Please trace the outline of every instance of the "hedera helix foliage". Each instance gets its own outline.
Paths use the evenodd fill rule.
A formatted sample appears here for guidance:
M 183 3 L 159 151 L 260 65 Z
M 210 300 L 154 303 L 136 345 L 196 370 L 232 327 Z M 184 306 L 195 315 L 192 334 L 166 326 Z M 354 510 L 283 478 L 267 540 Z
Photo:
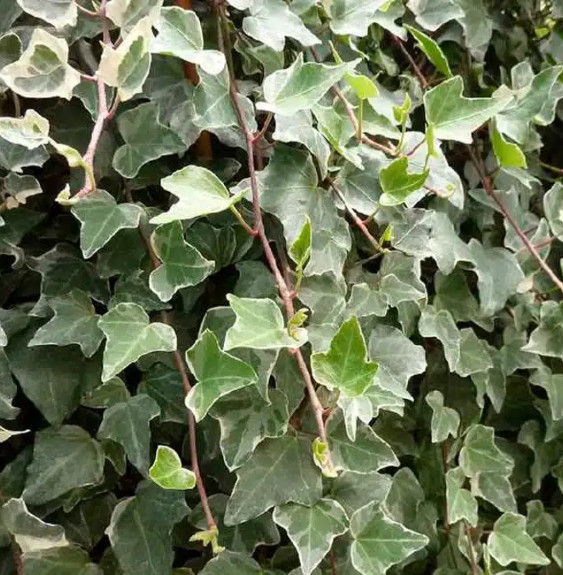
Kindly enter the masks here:
M 563 569 L 562 487 L 563 481 L 563 158 L 560 152 L 563 129 L 563 5 L 560 0 L 222 0 L 182 2 L 147 0 L 0 0 L 0 573 L 14 575 L 324 575 L 560 573 Z

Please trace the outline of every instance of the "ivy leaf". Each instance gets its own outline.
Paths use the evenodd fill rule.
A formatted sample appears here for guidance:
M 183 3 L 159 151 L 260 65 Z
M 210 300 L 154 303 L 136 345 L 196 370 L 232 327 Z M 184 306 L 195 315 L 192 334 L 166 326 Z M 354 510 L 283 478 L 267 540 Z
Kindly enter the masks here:
M 447 22 L 454 19 L 463 17 L 464 13 L 462 9 L 456 4 L 455 0 L 409 0 L 407 6 L 415 15 L 417 23 L 426 30 L 434 31 Z
M 110 0 L 107 5 L 107 16 L 120 28 L 128 34 L 140 20 L 146 18 L 151 25 L 154 25 L 160 14 L 163 0 Z
M 471 526 L 476 527 L 478 520 L 478 505 L 477 501 L 470 491 L 462 487 L 466 479 L 464 472 L 460 467 L 448 470 L 446 474 L 446 495 L 447 503 L 448 521 L 451 525 L 461 520 L 466 520 Z
M 97 74 L 106 85 L 117 88 L 117 93 L 120 99 L 124 102 L 130 99 L 142 90 L 145 81 L 149 73 L 151 63 L 150 44 L 153 38 L 152 34 L 150 17 L 147 16 L 139 20 L 127 35 L 122 43 L 116 48 L 109 45 L 104 45 L 102 54 Z M 145 133 L 150 132 L 145 129 Z
M 36 28 L 33 33 L 28 46 L 18 60 L 0 69 L 0 79 L 12 90 L 25 98 L 43 98 L 60 97 L 68 100 L 72 98 L 74 88 L 80 83 L 80 73 L 68 64 L 69 47 L 65 40 L 52 35 L 42 28 Z
M 140 169 L 149 162 L 165 155 L 179 153 L 185 149 L 184 143 L 175 132 L 161 123 L 159 119 L 159 105 L 151 101 L 140 105 L 133 109 L 120 114 L 118 121 L 119 130 L 125 142 L 115 153 L 112 163 L 114 169 L 126 178 L 133 178 L 138 175 Z M 151 126 L 151 130 L 146 129 L 147 124 Z
M 510 479 L 504 475 L 497 473 L 481 473 L 471 478 L 471 491 L 474 495 L 482 498 L 495 506 L 502 512 L 508 511 L 513 512 L 517 512 L 517 506 Z
M 98 431 L 98 438 L 111 440 L 122 445 L 130 461 L 144 476 L 148 475 L 150 463 L 150 421 L 160 414 L 160 407 L 150 396 L 139 394 L 123 402 L 116 403 L 105 410 L 102 422 Z
M 320 499 L 312 508 L 293 503 L 286 504 L 275 508 L 273 516 L 275 522 L 286 530 L 290 539 L 298 551 L 302 571 L 304 575 L 310 575 L 329 551 L 335 538 L 348 530 L 348 517 L 340 504 L 330 499 Z
M 420 173 L 408 173 L 408 158 L 403 157 L 391 162 L 387 167 L 380 169 L 380 184 L 384 193 L 380 199 L 381 205 L 391 206 L 398 205 L 406 201 L 409 195 L 422 187 L 428 176 L 429 170 L 425 170 Z
M 157 449 L 155 461 L 150 468 L 149 475 L 152 480 L 163 489 L 182 490 L 191 489 L 195 487 L 196 483 L 196 475 L 191 471 L 182 467 L 181 459 L 175 450 L 167 446 L 159 445 Z
M 284 324 L 282 313 L 273 300 L 267 299 L 241 298 L 228 293 L 227 298 L 236 316 L 236 320 L 234 324 L 227 332 L 225 339 L 225 350 L 241 347 L 255 349 L 277 349 L 287 347 L 294 348 L 298 347 L 307 341 L 307 331 L 303 328 L 295 328 L 298 339 L 289 335 L 288 331 Z
M 551 301 L 547 301 L 542 303 L 541 309 L 540 322 L 539 326 L 532 331 L 528 343 L 520 349 L 525 352 L 536 353 L 545 356 L 563 358 L 563 350 L 562 346 L 563 338 L 563 304 Z
M 351 548 L 351 556 L 353 567 L 363 575 L 384 575 L 390 567 L 403 561 L 415 552 L 426 546 L 429 541 L 426 536 L 411 530 L 392 520 L 380 508 L 379 503 L 370 503 L 354 513 L 351 519 L 350 531 L 353 537 Z
M 429 36 L 419 30 L 408 25 L 403 25 L 415 39 L 419 47 L 432 63 L 438 71 L 448 78 L 452 78 L 452 73 L 447 59 L 438 43 Z
M 338 82 L 358 64 L 358 60 L 342 64 L 330 65 L 311 62 L 304 63 L 301 53 L 293 64 L 287 69 L 276 71 L 265 79 L 263 87 L 265 102 L 259 102 L 256 108 L 281 115 L 292 115 L 300 111 L 312 108 L 334 84 Z
M 283 51 L 286 37 L 294 38 L 304 46 L 309 46 L 320 43 L 319 39 L 307 29 L 299 17 L 289 9 L 283 0 L 254 0 L 250 6 L 250 16 L 246 16 L 243 21 L 243 31 L 251 37 L 279 52 Z
M 361 2 L 356 2 L 353 0 L 335 0 L 329 4 L 330 25 L 333 32 L 339 35 L 351 35 L 359 37 L 363 37 L 367 35 L 370 24 L 375 21 L 376 15 L 380 10 L 382 11 L 385 4 L 385 0 L 368 0 Z
M 179 289 L 196 285 L 200 283 L 214 271 L 215 263 L 204 258 L 197 249 L 184 240 L 183 228 L 180 222 L 173 222 L 156 228 L 151 237 L 151 242 L 155 252 L 163 264 L 150 273 L 149 280 L 149 285 L 152 291 L 157 294 L 162 301 L 169 301 Z
M 29 505 L 38 505 L 50 502 L 76 488 L 100 483 L 103 478 L 103 453 L 99 444 L 82 428 L 71 425 L 64 425 L 58 429 L 48 428 L 37 433 L 35 440 L 33 452 L 33 458 L 27 469 L 27 476 L 22 497 Z
M 49 142 L 49 122 L 34 110 L 27 109 L 23 118 L 0 117 L 0 129 L 2 134 L 2 138 L 13 144 L 26 147 L 28 149 L 34 149 Z
M 490 137 L 494 152 L 500 166 L 504 167 L 523 168 L 527 168 L 527 162 L 524 154 L 518 145 L 508 141 L 498 129 L 495 120 L 493 119 L 490 124 L 489 131 Z
M 563 185 L 556 181 L 549 191 L 544 194 L 543 199 L 543 206 L 545 215 L 548 220 L 552 232 L 559 240 L 563 240 Z
M 221 212 L 231 207 L 239 200 L 241 196 L 231 196 L 225 186 L 218 177 L 209 170 L 195 165 L 190 165 L 165 178 L 160 182 L 163 188 L 179 198 L 179 201 L 166 212 L 152 218 L 150 223 L 161 224 L 181 220 L 187 220 L 210 214 Z
M 502 566 L 506 566 L 513 562 L 538 565 L 548 565 L 550 562 L 543 552 L 526 532 L 526 520 L 524 516 L 513 513 L 505 513 L 494 524 L 492 533 L 489 536 L 487 541 L 488 549 L 492 557 Z
M 211 407 L 222 397 L 232 392 L 256 383 L 258 378 L 255 371 L 250 365 L 231 355 L 222 351 L 215 335 L 210 330 L 205 330 L 192 347 L 187 351 L 186 356 L 191 370 L 199 382 L 190 391 L 186 397 L 186 405 L 194 414 L 197 422 L 204 418 Z
M 453 140 L 468 144 L 472 142 L 471 134 L 481 125 L 506 107 L 510 100 L 509 98 L 466 98 L 462 96 L 463 88 L 463 79 L 459 76 L 455 76 L 426 92 L 424 96 L 424 104 L 427 122 L 433 126 L 435 137 L 442 140 Z
M 275 506 L 290 502 L 311 506 L 321 498 L 321 473 L 313 462 L 309 440 L 298 437 L 287 436 L 264 440 L 256 449 L 249 460 L 237 471 L 237 480 L 228 503 L 225 516 L 225 525 L 235 525 L 256 517 Z
M 144 355 L 156 351 L 175 351 L 177 344 L 176 337 L 173 327 L 157 322 L 149 323 L 149 317 L 141 306 L 131 303 L 119 303 L 100 318 L 98 325 L 105 335 L 107 339 L 103 360 L 104 365 L 102 377 L 102 381 L 108 381 L 129 365 Z
M 76 26 L 78 13 L 75 1 L 71 0 L 17 0 L 22 9 L 26 12 L 49 23 L 59 30 L 67 26 Z
M 373 382 L 377 369 L 377 364 L 366 360 L 367 354 L 366 344 L 357 317 L 352 317 L 341 325 L 331 342 L 329 351 L 325 353 L 314 353 L 311 358 L 311 365 L 316 381 L 331 390 L 339 390 L 349 397 L 354 397 L 362 394 Z
M 440 391 L 435 390 L 428 393 L 425 398 L 426 403 L 430 406 L 432 410 L 431 431 L 433 443 L 440 443 L 446 440 L 450 434 L 453 438 L 457 437 L 460 421 L 460 417 L 457 411 L 451 408 L 444 406 L 444 397 Z
M 459 456 L 459 464 L 468 478 L 484 472 L 491 473 L 498 473 L 504 475 L 510 475 L 514 466 L 512 458 L 504 453 L 495 445 L 494 438 L 494 429 L 479 424 L 475 424 L 470 428 L 465 436 L 464 443 Z
M 73 206 L 72 212 L 81 224 L 81 247 L 85 259 L 89 258 L 107 243 L 119 230 L 138 227 L 143 212 L 140 207 L 132 204 L 118 204 L 111 194 L 102 190 L 98 190 L 87 195 Z
M 530 383 L 542 387 L 546 391 L 548 399 L 552 418 L 554 421 L 558 421 L 563 418 L 563 398 L 561 395 L 561 391 L 563 391 L 563 374 L 552 374 L 551 370 L 546 366 L 542 365 L 543 366 L 530 376 Z
M 100 575 L 100 566 L 90 562 L 90 558 L 87 552 L 77 547 L 61 547 L 23 554 L 23 565 L 26 573 L 30 575 L 45 573 L 50 570 L 58 575 Z
M 78 344 L 86 357 L 91 357 L 98 349 L 103 338 L 103 334 L 97 325 L 99 317 L 96 313 L 88 295 L 79 290 L 74 290 L 65 296 L 54 297 L 48 301 L 54 312 L 54 317 L 45 325 L 39 328 L 27 346 L 57 345 L 62 346 Z
M 152 44 L 151 51 L 155 53 L 174 56 L 198 65 L 206 72 L 210 74 L 219 74 L 225 66 L 225 58 L 222 52 L 211 50 L 204 50 L 203 36 L 200 22 L 195 12 L 173 6 L 163 8 L 160 12 L 160 16 L 155 25 L 159 33 Z
M 236 553 L 229 550 L 225 550 L 209 561 L 201 572 L 201 575 L 261 575 L 265 573 L 262 569 L 259 564 L 246 554 Z

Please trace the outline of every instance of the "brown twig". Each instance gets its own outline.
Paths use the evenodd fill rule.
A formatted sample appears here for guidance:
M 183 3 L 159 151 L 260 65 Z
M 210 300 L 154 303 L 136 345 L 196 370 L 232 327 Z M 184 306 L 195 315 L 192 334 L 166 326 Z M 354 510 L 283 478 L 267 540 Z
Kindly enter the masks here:
M 538 250 L 532 243 L 521 228 L 518 223 L 495 192 L 492 179 L 486 175 L 485 169 L 482 158 L 476 154 L 472 147 L 468 145 L 467 149 L 471 159 L 479 175 L 484 189 L 486 193 L 497 205 L 499 209 L 531 255 L 535 259 L 546 274 L 562 293 L 563 291 L 563 282 L 541 256 Z
M 195 415 L 188 408 L 188 424 L 190 455 L 192 467 L 196 480 L 196 484 L 209 530 L 213 530 L 217 528 L 209 503 L 199 464 L 197 448 L 196 425 Z M 190 381 L 186 365 L 179 350 L 174 350 L 173 355 L 174 363 L 181 378 L 185 396 L 189 393 L 192 387 Z M 159 268 L 161 263 L 151 243 L 150 239 L 142 228 L 138 227 L 139 236 L 150 258 L 153 269 Z M 128 202 L 133 203 L 130 183 L 126 180 L 124 184 L 125 196 Z M 171 326 L 172 323 L 167 312 L 162 310 L 161 315 L 162 323 Z
M 392 34 L 392 38 L 394 42 L 398 45 L 403 54 L 407 59 L 415 74 L 421 86 L 423 91 L 424 91 L 428 88 L 429 84 L 421 70 L 413 58 L 405 47 L 401 39 L 396 36 Z

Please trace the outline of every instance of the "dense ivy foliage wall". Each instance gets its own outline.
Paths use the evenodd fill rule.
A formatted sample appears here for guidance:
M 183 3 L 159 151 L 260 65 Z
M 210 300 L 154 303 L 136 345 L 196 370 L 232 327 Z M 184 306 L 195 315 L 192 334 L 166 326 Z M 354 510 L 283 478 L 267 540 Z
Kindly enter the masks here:
M 208 0 L 0 0 L 0 575 L 464 575 L 556 574 L 563 572 L 563 152 L 563 2 L 551 0 Z

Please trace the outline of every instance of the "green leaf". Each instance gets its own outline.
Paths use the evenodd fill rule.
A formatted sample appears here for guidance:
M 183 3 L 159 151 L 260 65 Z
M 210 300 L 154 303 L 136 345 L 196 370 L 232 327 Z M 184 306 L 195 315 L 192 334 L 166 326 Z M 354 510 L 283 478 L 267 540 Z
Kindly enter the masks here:
M 541 549 L 536 545 L 531 537 L 525 532 L 526 520 L 524 516 L 513 513 L 505 513 L 494 524 L 492 533 L 488 537 L 487 543 L 490 554 L 500 565 L 506 566 L 513 562 L 538 565 L 548 565 L 550 562 Z
M 100 483 L 103 478 L 103 453 L 99 444 L 82 428 L 72 425 L 64 425 L 58 429 L 48 428 L 37 433 L 33 450 L 33 459 L 27 469 L 27 475 L 23 497 L 27 504 L 38 505 L 52 501 L 58 497 L 67 493 L 73 489 Z
M 433 443 L 440 443 L 446 440 L 450 434 L 455 439 L 458 433 L 458 429 L 460 424 L 460 417 L 457 411 L 451 408 L 444 406 L 444 397 L 440 391 L 435 390 L 428 393 L 425 398 L 426 403 L 430 406 L 432 410 L 431 431 Z
M 190 165 L 165 178 L 160 182 L 163 188 L 179 198 L 179 201 L 166 212 L 151 219 L 151 223 L 160 224 L 183 220 L 191 219 L 205 215 L 221 212 L 229 208 L 238 201 L 239 196 L 231 196 L 225 186 L 217 176 L 207 169 L 194 165 Z
M 246 554 L 236 553 L 229 550 L 226 550 L 209 561 L 201 572 L 201 575 L 261 575 L 264 573 L 259 564 Z
M 476 527 L 478 520 L 478 505 L 477 501 L 470 491 L 462 487 L 466 480 L 464 472 L 460 466 L 447 471 L 446 476 L 446 495 L 447 503 L 448 523 L 453 524 L 465 519 L 471 526 Z
M 145 81 L 148 75 L 151 63 L 150 44 L 153 38 L 152 34 L 150 17 L 146 16 L 138 21 L 127 35 L 124 40 L 117 48 L 104 44 L 97 75 L 107 85 L 117 88 L 117 94 L 123 102 L 129 100 L 142 90 Z
M 415 552 L 426 546 L 429 541 L 426 536 L 411 530 L 392 520 L 380 508 L 379 503 L 371 503 L 357 510 L 351 518 L 350 530 L 353 537 L 351 548 L 351 556 L 353 567 L 363 575 L 384 575 L 390 567 L 403 561 Z
M 100 318 L 98 325 L 107 338 L 103 361 L 104 365 L 102 380 L 108 381 L 129 365 L 144 355 L 156 351 L 174 351 L 177 345 L 176 336 L 174 330 L 171 326 L 156 322 L 150 323 L 148 314 L 139 305 L 131 303 L 120 303 L 113 308 Z
M 90 562 L 90 558 L 87 552 L 77 547 L 60 547 L 36 552 L 26 553 L 23 557 L 23 564 L 26 574 L 31 575 L 42 575 L 50 572 L 59 575 L 101 575 L 101 570 L 99 566 Z
M 197 422 L 204 418 L 211 407 L 222 397 L 232 392 L 256 383 L 258 378 L 255 371 L 250 365 L 221 350 L 216 337 L 211 331 L 205 330 L 195 343 L 186 353 L 187 360 L 191 370 L 199 382 L 190 391 L 186 397 L 186 405 L 194 414 Z
M 184 143 L 175 132 L 160 122 L 159 117 L 159 105 L 149 101 L 121 114 L 118 119 L 118 125 L 125 144 L 116 150 L 112 163 L 114 169 L 126 178 L 134 178 L 145 164 L 162 156 L 182 152 L 185 148 Z M 151 130 L 146 129 L 147 125 L 151 125 Z
M 264 96 L 265 102 L 259 102 L 256 108 L 285 116 L 294 114 L 300 111 L 312 108 L 334 84 L 340 80 L 358 64 L 358 60 L 343 64 L 334 65 L 320 64 L 312 62 L 304 63 L 301 54 L 289 68 L 275 72 L 266 78 L 263 85 Z
M 373 382 L 377 369 L 377 364 L 367 361 L 367 348 L 357 317 L 352 317 L 341 325 L 338 331 L 331 341 L 330 348 L 327 353 L 316 353 L 312 355 L 311 360 L 313 375 L 317 382 L 332 390 L 337 389 L 349 397 L 354 397 L 362 394 Z
M 224 522 L 228 525 L 235 525 L 257 517 L 274 506 L 292 502 L 310 506 L 321 498 L 321 473 L 313 462 L 309 440 L 297 437 L 286 436 L 278 438 L 267 439 L 258 446 L 250 458 L 237 472 L 237 480 L 228 503 Z
M 16 145 L 23 146 L 28 149 L 34 149 L 49 142 L 49 122 L 34 110 L 27 109 L 23 118 L 0 117 L 0 129 L 4 140 Z
M 67 296 L 54 297 L 48 301 L 54 312 L 54 317 L 45 325 L 39 328 L 28 344 L 30 346 L 55 345 L 62 346 L 74 344 L 79 345 L 84 355 L 89 358 L 98 350 L 103 338 L 103 334 L 97 326 L 99 317 L 96 313 L 88 295 L 79 290 L 73 290 Z
M 211 50 L 204 50 L 203 36 L 200 22 L 195 12 L 173 6 L 163 8 L 160 12 L 160 16 L 155 25 L 159 33 L 151 46 L 151 51 L 155 53 L 178 57 L 186 61 L 199 65 L 206 72 L 210 74 L 219 74 L 225 66 L 225 58 L 222 52 Z
M 401 204 L 407 199 L 409 195 L 422 187 L 427 178 L 429 171 L 425 170 L 420 173 L 408 173 L 408 159 L 405 157 L 401 157 L 380 170 L 380 184 L 384 194 L 380 199 L 382 205 L 392 206 Z
M 68 64 L 69 47 L 65 40 L 52 35 L 42 28 L 35 28 L 27 47 L 18 60 L 0 69 L 0 79 L 12 90 L 25 98 L 46 98 L 59 97 L 71 100 L 74 88 L 80 83 L 80 73 Z
M 140 207 L 132 204 L 118 204 L 110 194 L 102 190 L 97 190 L 83 198 L 72 207 L 72 213 L 81 222 L 81 247 L 85 259 L 89 258 L 112 239 L 118 231 L 125 229 L 136 228 L 139 224 L 143 212 Z
M 310 256 L 312 240 L 312 231 L 311 222 L 308 216 L 306 216 L 305 221 L 298 236 L 289 248 L 288 253 L 291 258 L 299 268 L 303 268 Z
M 155 461 L 150 468 L 149 473 L 150 478 L 158 485 L 164 489 L 181 490 L 191 489 L 195 487 L 196 483 L 196 475 L 191 471 L 182 467 L 181 460 L 176 451 L 167 446 L 159 445 L 157 449 Z
M 532 331 L 528 343 L 521 350 L 533 353 L 537 353 L 544 356 L 563 358 L 563 350 L 562 346 L 563 338 L 563 304 L 551 301 L 542 302 L 541 311 L 540 322 L 539 326 Z
M 482 498 L 489 502 L 502 512 L 508 511 L 513 512 L 517 512 L 517 506 L 512 487 L 509 478 L 498 473 L 481 473 L 471 478 L 471 491 L 474 495 Z
M 459 456 L 459 463 L 464 472 L 467 477 L 473 477 L 480 473 L 498 473 L 504 475 L 510 475 L 514 466 L 513 460 L 496 446 L 494 439 L 494 429 L 479 424 L 475 424 L 470 428 L 465 436 L 464 443 Z
M 331 28 L 334 33 L 340 35 L 350 35 L 362 37 L 367 35 L 370 24 L 375 21 L 377 13 L 383 10 L 386 0 L 368 0 L 360 2 L 353 0 L 335 0 L 331 2 L 323 2 L 324 5 L 328 7 Z
M 548 397 L 551 415 L 554 421 L 558 421 L 563 418 L 563 397 L 561 393 L 563 390 L 563 374 L 552 374 L 551 370 L 546 366 L 541 366 L 543 367 L 535 371 L 530 378 L 530 383 L 542 387 L 545 391 Z
M 329 551 L 335 538 L 348 530 L 348 517 L 340 504 L 330 499 L 322 499 L 313 506 L 309 507 L 292 503 L 276 507 L 274 511 L 274 521 L 286 530 L 290 539 L 298 551 L 302 571 L 304 575 L 310 575 Z
M 543 196 L 543 204 L 544 212 L 552 232 L 560 241 L 563 240 L 563 185 L 557 181 Z
M 419 47 L 437 69 L 441 73 L 448 78 L 452 78 L 452 73 L 447 59 L 442 50 L 437 42 L 423 32 L 405 24 L 405 27 L 415 39 Z
M 286 38 L 293 38 L 304 46 L 311 46 L 320 42 L 318 38 L 307 29 L 299 17 L 281 0 L 253 0 L 250 6 L 250 16 L 246 16 L 243 21 L 243 31 L 248 35 L 278 52 L 283 51 Z
M 282 314 L 275 302 L 269 299 L 240 298 L 228 293 L 227 298 L 236 316 L 236 320 L 234 324 L 227 332 L 225 340 L 225 350 L 242 347 L 254 349 L 277 349 L 287 347 L 294 348 L 298 347 L 307 341 L 307 331 L 302 328 L 296 328 L 299 339 L 290 336 L 284 322 Z
M 424 104 L 427 124 L 432 124 L 435 137 L 442 140 L 453 140 L 468 144 L 472 142 L 471 134 L 481 125 L 506 107 L 510 100 L 509 98 L 466 98 L 462 96 L 463 88 L 463 79 L 459 76 L 455 76 L 426 92 L 424 96 Z
M 162 0 L 109 0 L 107 7 L 107 15 L 118 27 L 129 33 L 140 20 L 146 18 L 150 23 L 154 25 L 158 18 L 162 7 Z
M 152 271 L 149 277 L 149 285 L 152 291 L 157 294 L 162 301 L 169 301 L 179 289 L 196 285 L 200 283 L 214 271 L 214 262 L 205 259 L 198 250 L 184 240 L 183 227 L 179 221 L 157 227 L 151 237 L 151 242 L 155 252 L 162 263 L 158 268 Z
M 517 144 L 507 141 L 505 137 L 498 130 L 496 123 L 493 118 L 490 124 L 489 131 L 490 137 L 494 152 L 500 166 L 502 167 L 527 168 L 527 162 L 524 154 Z
M 22 7 L 24 11 L 51 24 L 57 29 L 61 29 L 67 26 L 75 26 L 77 21 L 77 5 L 71 0 L 18 0 L 18 4 Z

